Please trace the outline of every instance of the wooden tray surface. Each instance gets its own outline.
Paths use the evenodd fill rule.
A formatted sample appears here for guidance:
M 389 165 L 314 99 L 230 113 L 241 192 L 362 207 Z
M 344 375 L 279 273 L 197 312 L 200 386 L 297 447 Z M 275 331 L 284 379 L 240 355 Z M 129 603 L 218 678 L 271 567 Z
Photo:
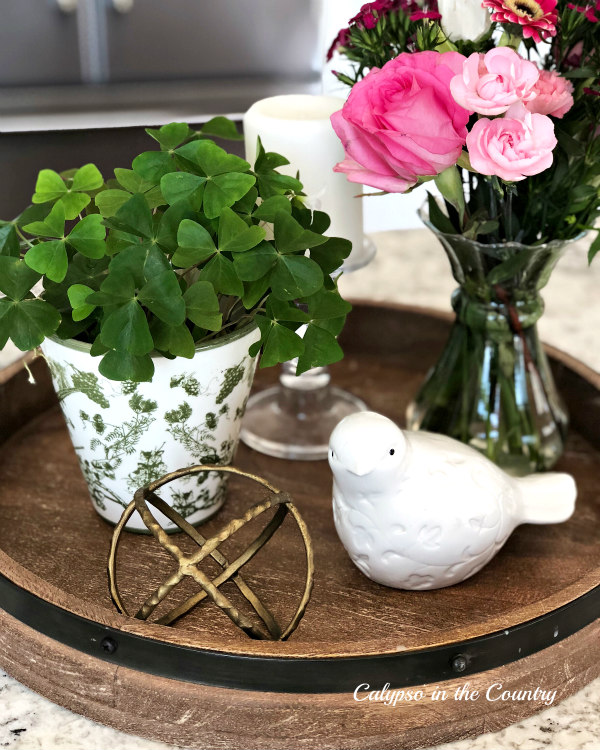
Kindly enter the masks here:
M 556 468 L 574 474 L 579 492 L 576 513 L 568 523 L 554 526 L 520 526 L 489 566 L 461 585 L 430 592 L 401 592 L 372 583 L 354 567 L 337 538 L 331 514 L 331 477 L 327 462 L 295 462 L 265 457 L 240 445 L 235 465 L 266 477 L 276 486 L 291 493 L 308 525 L 314 541 L 316 574 L 313 595 L 304 618 L 295 634 L 285 644 L 251 640 L 207 601 L 171 629 L 117 615 L 108 596 L 106 561 L 112 529 L 93 509 L 43 362 L 33 362 L 38 384 L 32 387 L 18 365 L 0 374 L 0 519 L 0 572 L 14 584 L 51 604 L 110 628 L 172 644 L 233 655 L 316 658 L 393 654 L 460 642 L 515 628 L 596 593 L 600 584 L 600 376 L 564 354 L 551 349 L 557 383 L 570 409 L 572 424 L 565 454 Z M 344 360 L 332 368 L 334 383 L 359 395 L 369 406 L 402 424 L 407 404 L 438 355 L 449 331 L 449 319 L 420 309 L 357 304 L 343 335 Z M 290 518 L 244 571 L 244 577 L 283 623 L 290 619 L 302 590 L 305 572 L 298 532 Z M 156 553 L 155 541 L 142 535 L 125 534 L 119 557 L 119 581 L 125 603 L 133 610 L 173 568 L 167 553 Z M 515 674 L 522 676 L 576 653 L 577 675 L 561 693 L 563 697 L 600 673 L 597 621 L 551 648 L 515 663 Z M 6 646 L 0 636 L 0 662 L 17 677 L 57 701 L 93 717 L 128 730 L 126 719 L 97 707 L 91 710 L 82 697 L 64 699 L 56 681 L 52 690 L 28 673 Z M 207 536 L 261 498 L 254 484 L 234 479 L 225 508 L 201 529 Z M 176 742 L 189 743 L 188 730 L 175 731 L 134 722 L 131 731 Z M 540 709 L 523 705 L 497 712 L 497 727 Z M 10 637 L 22 639 L 30 629 L 3 615 Z M 271 386 L 279 374 L 274 370 L 258 373 L 255 389 Z M 480 731 L 481 716 L 472 715 L 460 732 Z M 176 688 L 205 699 L 207 689 L 196 684 Z M 57 645 L 61 658 L 75 659 L 72 649 Z M 347 739 L 326 747 L 364 747 Z M 120 668 L 142 690 L 145 680 Z M 418 733 L 403 746 L 435 737 Z M 260 740 L 255 747 L 278 747 L 274 740 Z M 83 655 L 104 671 L 112 666 Z M 439 741 L 458 734 L 445 730 L 439 734 Z M 238 548 L 241 538 L 235 537 L 226 551 Z M 216 747 L 236 746 L 231 742 L 214 740 Z M 397 746 L 381 736 L 379 747 Z M 212 695 L 220 696 L 231 691 L 214 688 Z M 258 525 L 247 530 L 247 539 L 256 534 Z M 228 583 L 228 593 L 235 599 L 234 587 Z
M 557 469 L 571 472 L 577 479 L 579 494 L 575 516 L 566 525 L 520 527 L 493 561 L 478 574 L 461 585 L 430 592 L 401 592 L 372 583 L 354 567 L 337 538 L 331 514 L 331 477 L 327 462 L 295 462 L 265 457 L 241 445 L 235 464 L 268 479 L 292 494 L 310 529 L 314 540 L 316 574 L 313 596 L 299 629 L 286 644 L 250 640 L 208 602 L 172 629 L 125 619 L 114 611 L 108 593 L 105 562 L 113 528 L 94 513 L 59 408 L 51 407 L 22 426 L 0 447 L 0 570 L 13 581 L 45 599 L 99 622 L 169 641 L 222 651 L 285 656 L 373 654 L 432 646 L 508 628 L 559 607 L 600 584 L 600 451 L 600 396 L 595 390 L 600 377 L 564 356 L 558 355 L 557 378 L 572 415 L 572 426 L 566 452 Z M 373 408 L 402 423 L 405 407 L 437 355 L 447 333 L 447 320 L 407 310 L 359 306 L 351 316 L 344 338 L 345 360 L 331 369 L 335 384 L 352 390 Z M 299 534 L 290 519 L 245 571 L 245 577 L 282 620 L 289 619 L 301 593 L 304 573 Z M 126 534 L 121 547 L 119 579 L 125 601 L 132 608 L 164 578 L 173 565 L 166 553 L 156 554 L 156 544 L 150 537 Z M 46 406 L 52 399 L 46 379 L 32 387 L 22 373 L 13 378 L 0 406 L 4 411 L 8 401 L 18 417 L 23 400 L 30 415 L 34 397 Z M 233 480 L 225 509 L 202 528 L 207 536 L 261 497 L 253 483 Z M 257 387 L 269 385 L 278 373 L 259 371 Z

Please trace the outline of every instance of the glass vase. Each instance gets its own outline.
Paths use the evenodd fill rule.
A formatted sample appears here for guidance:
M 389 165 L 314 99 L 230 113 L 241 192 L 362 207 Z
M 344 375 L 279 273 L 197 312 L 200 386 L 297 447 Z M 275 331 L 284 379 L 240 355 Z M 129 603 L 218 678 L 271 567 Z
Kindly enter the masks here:
M 569 421 L 565 406 L 556 388 L 547 357 L 540 342 L 536 324 L 545 309 L 539 291 L 547 284 L 554 268 L 571 241 L 554 241 L 536 246 L 526 246 L 515 242 L 483 244 L 462 236 L 440 233 L 421 211 L 421 217 L 441 243 L 449 259 L 453 275 L 459 286 L 451 298 L 456 317 L 442 355 L 430 372 L 407 412 L 407 427 L 445 434 L 474 447 L 511 474 L 520 475 L 551 468 L 562 453 Z

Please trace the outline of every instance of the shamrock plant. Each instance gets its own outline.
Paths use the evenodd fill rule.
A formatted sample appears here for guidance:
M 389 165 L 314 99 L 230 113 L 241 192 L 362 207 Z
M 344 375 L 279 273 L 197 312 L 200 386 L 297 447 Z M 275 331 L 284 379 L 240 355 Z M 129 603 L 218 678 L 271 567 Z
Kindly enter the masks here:
M 330 223 L 326 214 L 305 208 L 300 180 L 276 171 L 288 161 L 278 154 L 266 153 L 259 141 L 255 166 L 218 146 L 209 136 L 240 139 L 233 122 L 219 116 L 196 131 L 183 122 L 146 130 L 161 148 L 137 155 L 130 169 L 114 169 L 115 178 L 105 181 L 94 164 L 59 174 L 46 168 L 39 173 L 31 206 L 12 222 L 0 222 L 0 317 L 0 348 L 10 338 L 21 351 L 35 348 L 49 335 L 91 343 L 91 355 L 100 356 L 99 372 L 113 380 L 148 381 L 154 376 L 153 351 L 168 357 L 193 357 L 197 343 L 212 341 L 255 322 L 262 336 L 250 353 L 262 351 L 261 366 L 268 366 L 298 357 L 298 373 L 339 360 L 343 354 L 336 340 L 350 309 L 330 277 L 351 251 L 349 241 L 324 235 Z M 303 337 L 296 331 L 306 325 Z

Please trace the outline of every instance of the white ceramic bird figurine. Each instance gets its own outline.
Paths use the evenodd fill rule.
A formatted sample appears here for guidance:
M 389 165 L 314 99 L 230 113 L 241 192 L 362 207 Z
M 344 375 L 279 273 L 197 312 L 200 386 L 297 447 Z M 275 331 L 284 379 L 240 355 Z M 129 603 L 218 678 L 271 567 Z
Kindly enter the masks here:
M 373 412 L 362 412 L 346 417 L 335 427 L 330 439 L 329 461 L 333 474 L 333 512 L 337 532 L 352 560 L 365 575 L 378 583 L 397 588 L 413 590 L 435 589 L 456 584 L 475 574 L 492 559 L 518 525 L 525 523 L 550 524 L 566 521 L 574 511 L 576 487 L 571 475 L 556 473 L 538 474 L 520 478 L 511 477 L 474 449 L 446 436 L 424 432 L 402 431 L 390 419 Z

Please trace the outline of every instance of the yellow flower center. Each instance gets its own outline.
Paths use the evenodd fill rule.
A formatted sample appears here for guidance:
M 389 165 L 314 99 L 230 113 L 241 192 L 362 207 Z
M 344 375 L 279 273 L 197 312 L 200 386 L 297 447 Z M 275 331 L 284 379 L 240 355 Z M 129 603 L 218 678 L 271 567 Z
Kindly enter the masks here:
M 504 0 L 507 7 L 518 16 L 528 18 L 532 20 L 537 20 L 543 17 L 544 13 L 539 3 L 534 0 Z

